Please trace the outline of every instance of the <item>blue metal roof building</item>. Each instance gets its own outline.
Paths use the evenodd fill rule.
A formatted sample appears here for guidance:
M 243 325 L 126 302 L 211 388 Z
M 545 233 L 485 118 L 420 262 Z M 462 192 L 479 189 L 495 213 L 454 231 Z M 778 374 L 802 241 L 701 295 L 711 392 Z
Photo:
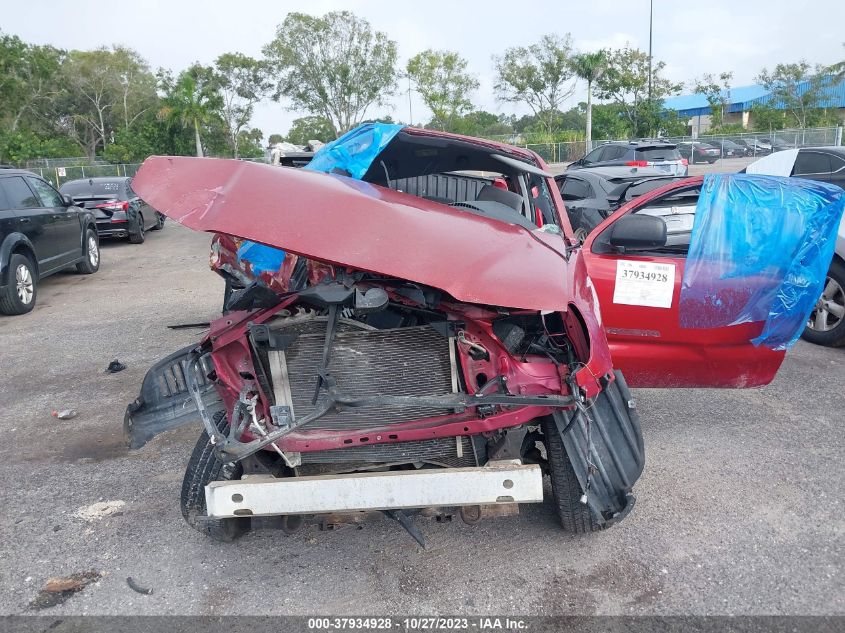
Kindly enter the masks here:
M 749 85 L 751 86 L 732 87 L 727 93 L 727 99 L 730 103 L 727 112 L 732 113 L 748 112 L 755 103 L 766 103 L 770 95 L 762 85 Z M 693 94 L 667 98 L 663 101 L 666 109 L 676 110 L 681 117 L 691 118 L 710 114 L 710 108 L 705 96 L 700 94 Z M 827 88 L 827 96 L 818 106 L 827 108 L 845 108 L 845 78 L 838 83 Z M 802 82 L 798 87 L 799 94 L 806 91 L 808 82 Z M 783 105 L 774 103 L 775 107 Z

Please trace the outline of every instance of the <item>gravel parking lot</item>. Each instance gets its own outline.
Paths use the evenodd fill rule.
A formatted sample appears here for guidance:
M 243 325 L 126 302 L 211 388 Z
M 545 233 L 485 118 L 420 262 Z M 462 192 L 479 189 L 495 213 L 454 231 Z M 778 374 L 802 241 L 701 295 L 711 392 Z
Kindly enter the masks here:
M 790 353 L 775 383 L 761 390 L 641 390 L 636 393 L 647 446 L 647 469 L 635 489 L 638 501 L 630 517 L 606 532 L 578 538 L 561 532 L 550 504 L 526 506 L 520 516 L 487 520 L 476 526 L 418 521 L 429 545 L 422 551 L 398 525 L 385 519 L 328 533 L 309 528 L 289 537 L 274 531 L 252 533 L 230 546 L 214 543 L 190 529 L 183 521 L 177 504 L 184 467 L 199 431 L 195 428 L 174 431 L 131 453 L 122 444 L 124 406 L 136 396 L 144 373 L 154 361 L 198 338 L 198 330 L 168 330 L 166 325 L 211 320 L 219 310 L 223 283 L 207 269 L 208 237 L 168 223 L 162 232 L 149 234 L 146 244 L 104 243 L 101 272 L 92 276 L 61 274 L 43 281 L 34 313 L 1 319 L 0 476 L 6 483 L 0 529 L 0 613 L 32 613 L 31 602 L 49 577 L 92 571 L 104 574 L 99 581 L 42 614 L 349 614 L 378 613 L 663 614 L 845 614 L 845 529 L 842 415 L 845 410 L 845 349 L 825 349 L 800 342 Z M 90 522 L 73 514 L 99 501 L 124 501 L 120 514 Z M 64 421 L 51 418 L 50 411 L 77 408 L 77 418 Z M 126 585 L 128 575 L 155 593 L 141 596 Z M 102 371 L 116 357 L 128 367 L 116 375 Z

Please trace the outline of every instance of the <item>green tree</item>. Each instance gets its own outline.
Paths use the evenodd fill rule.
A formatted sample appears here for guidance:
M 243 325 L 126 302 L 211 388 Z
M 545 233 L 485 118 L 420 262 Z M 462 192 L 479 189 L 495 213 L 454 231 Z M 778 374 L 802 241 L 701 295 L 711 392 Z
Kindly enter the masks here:
M 786 115 L 785 111 L 774 107 L 767 102 L 759 102 L 752 105 L 750 113 L 751 124 L 755 131 L 768 132 L 782 129 L 786 127 Z
M 282 24 L 278 26 L 276 36 L 263 50 L 279 78 L 275 94 L 276 100 L 285 97 L 291 100 L 292 106 L 329 121 L 335 136 L 350 129 L 364 119 L 370 106 L 385 104 L 395 88 L 396 78 L 397 46 L 384 32 L 373 31 L 369 22 L 347 11 L 339 11 L 316 17 L 300 13 L 289 13 Z
M 297 145 L 305 145 L 311 140 L 317 140 L 325 143 L 337 138 L 335 131 L 330 121 L 320 116 L 306 116 L 294 120 L 286 137 L 287 142 Z
M 448 51 L 436 51 L 429 49 L 417 54 L 408 61 L 406 68 L 408 75 L 414 83 L 425 104 L 432 112 L 436 126 L 445 131 L 453 131 L 457 119 L 472 108 L 470 94 L 479 87 L 479 81 L 467 71 L 467 61 L 456 52 Z
M 769 94 L 769 106 L 782 108 L 786 112 L 788 119 L 798 127 L 806 128 L 813 118 L 818 118 L 821 103 L 827 98 L 831 77 L 826 72 L 827 68 L 820 66 L 812 67 L 806 61 L 802 60 L 796 63 L 779 64 L 770 72 L 766 68 L 762 69 L 757 79 L 764 87 Z
M 713 128 L 722 128 L 725 124 L 725 115 L 730 104 L 729 92 L 730 90 L 730 83 L 733 77 L 733 72 L 722 72 L 717 78 L 710 74 L 705 74 L 700 80 L 696 80 L 695 85 L 695 93 L 703 95 L 706 99 L 710 108 L 711 118 L 711 124 Z
M 284 136 L 280 134 L 276 133 L 269 135 L 268 142 L 271 146 L 272 145 L 283 142 L 284 140 Z
M 592 95 L 595 83 L 599 80 L 604 73 L 607 63 L 605 51 L 601 50 L 595 52 L 575 55 L 571 61 L 573 71 L 577 77 L 581 79 L 587 83 L 586 122 L 585 121 L 586 135 L 586 144 L 588 148 L 591 146 L 592 130 Z
M 219 112 L 222 108 L 223 102 L 213 70 L 196 63 L 178 75 L 175 82 L 167 72 L 162 75 L 161 82 L 166 94 L 165 102 L 159 113 L 159 120 L 178 120 L 184 128 L 193 128 L 196 156 L 200 157 L 204 156 L 201 130 L 206 126 L 219 121 Z
M 825 74 L 831 75 L 834 83 L 837 83 L 845 79 L 845 58 L 843 60 L 833 64 L 825 69 Z M 845 47 L 845 42 L 843 42 L 843 47 Z
M 22 123 L 29 123 L 37 126 L 43 123 L 43 113 L 60 92 L 60 83 L 58 76 L 65 52 L 50 46 L 41 46 L 26 44 L 19 37 L 0 33 L 0 124 L 8 131 L 14 133 Z
M 240 53 L 227 53 L 218 57 L 215 63 L 215 78 L 222 101 L 221 116 L 225 126 L 229 145 L 234 157 L 238 158 L 242 131 L 246 132 L 248 139 L 250 132 L 248 127 L 252 117 L 255 105 L 268 95 L 272 87 L 269 77 L 269 69 L 266 63 Z
M 482 110 L 477 110 L 468 113 L 457 119 L 454 126 L 454 131 L 461 134 L 478 137 L 497 137 L 512 134 L 514 130 L 509 118 L 504 115 L 498 115 Z
M 264 150 L 262 146 L 263 134 L 261 130 L 257 128 L 251 128 L 249 129 L 242 129 L 239 133 L 238 147 L 240 148 L 240 155 L 244 157 L 253 158 L 264 156 Z
M 61 66 L 60 80 L 63 90 L 53 104 L 52 117 L 63 130 L 82 147 L 88 156 L 93 158 L 98 148 L 105 150 L 113 134 L 120 128 L 128 131 L 136 120 L 156 104 L 155 81 L 145 61 L 134 50 L 117 46 L 112 49 L 102 47 L 88 51 L 70 51 Z
M 625 109 L 618 104 L 612 103 L 610 104 L 596 104 L 593 108 L 593 136 L 598 139 L 620 139 L 629 137 L 632 134 L 629 121 Z
M 494 88 L 498 99 L 503 102 L 524 104 L 528 106 L 550 135 L 555 129 L 555 115 L 564 101 L 574 93 L 574 83 L 569 83 L 573 76 L 571 61 L 572 50 L 571 37 L 568 33 L 565 37 L 550 34 L 543 37 L 539 42 L 527 47 L 515 47 L 506 49 L 503 56 L 493 58 L 497 77 Z
M 627 45 L 621 49 L 609 51 L 607 55 L 607 70 L 597 82 L 597 94 L 600 98 L 609 100 L 619 107 L 627 120 L 631 136 L 641 137 L 654 135 L 660 127 L 662 112 L 661 104 L 664 98 L 680 91 L 683 85 L 675 83 L 661 76 L 665 63 L 652 61 L 652 98 L 648 99 L 649 69 L 649 54 Z

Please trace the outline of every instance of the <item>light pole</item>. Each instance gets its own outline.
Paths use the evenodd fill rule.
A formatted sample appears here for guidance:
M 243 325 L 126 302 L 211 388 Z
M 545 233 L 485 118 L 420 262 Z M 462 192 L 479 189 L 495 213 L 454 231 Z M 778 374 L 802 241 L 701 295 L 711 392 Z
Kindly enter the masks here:
M 412 93 L 411 76 L 412 75 L 408 74 L 408 88 L 409 110 L 409 120 L 408 124 L 412 126 L 413 125 L 412 106 Z
M 649 40 L 648 63 L 648 101 L 651 102 L 652 96 L 652 42 L 653 20 L 653 0 L 650 0 L 649 27 Z

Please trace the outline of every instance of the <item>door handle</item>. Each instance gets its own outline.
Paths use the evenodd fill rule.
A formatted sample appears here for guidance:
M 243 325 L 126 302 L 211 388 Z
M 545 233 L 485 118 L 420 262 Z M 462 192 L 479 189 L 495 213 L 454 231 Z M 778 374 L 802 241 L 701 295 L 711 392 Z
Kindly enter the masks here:
M 22 217 L 24 218 L 20 218 L 20 222 L 23 223 L 29 223 L 31 222 L 30 218 L 26 217 Z

